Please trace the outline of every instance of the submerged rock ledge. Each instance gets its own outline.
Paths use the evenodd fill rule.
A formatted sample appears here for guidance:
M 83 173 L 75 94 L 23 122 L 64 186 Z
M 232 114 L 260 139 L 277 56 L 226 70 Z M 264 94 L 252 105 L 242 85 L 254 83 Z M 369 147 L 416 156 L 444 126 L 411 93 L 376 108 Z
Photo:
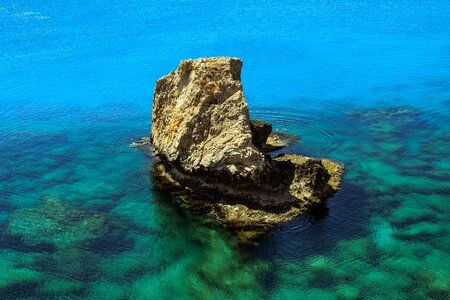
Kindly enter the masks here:
M 218 57 L 182 61 L 176 71 L 171 72 L 157 81 L 154 94 L 152 113 L 151 143 L 156 159 L 154 171 L 155 177 L 164 186 L 181 196 L 194 207 L 213 214 L 228 227 L 234 229 L 242 236 L 249 236 L 263 231 L 272 226 L 291 220 L 304 212 L 314 204 L 321 202 L 338 191 L 343 170 L 342 164 L 331 160 L 310 158 L 292 154 L 282 154 L 272 159 L 268 152 L 281 149 L 290 142 L 295 142 L 296 138 L 287 134 L 273 133 L 271 125 L 262 121 L 250 120 L 248 106 L 244 97 L 241 79 L 242 60 L 236 58 Z

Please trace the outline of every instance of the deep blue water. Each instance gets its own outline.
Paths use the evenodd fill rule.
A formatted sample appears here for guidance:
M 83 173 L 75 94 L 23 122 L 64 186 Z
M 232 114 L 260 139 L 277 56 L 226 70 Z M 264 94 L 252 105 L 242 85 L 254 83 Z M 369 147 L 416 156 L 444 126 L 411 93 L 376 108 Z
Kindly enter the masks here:
M 47 299 L 58 298 L 127 299 L 182 298 L 205 299 L 240 298 L 302 299 L 450 299 L 450 2 L 442 0 L 306 1 L 39 1 L 0 1 L 0 299 Z M 151 175 L 152 158 L 128 146 L 130 142 L 149 133 L 152 95 L 155 81 L 177 67 L 180 60 L 208 56 L 232 56 L 244 59 L 242 80 L 252 116 L 272 123 L 275 129 L 301 135 L 301 141 L 287 150 L 309 156 L 334 158 L 347 164 L 342 190 L 328 202 L 328 214 L 322 218 L 304 216 L 269 233 L 254 246 L 242 247 L 226 231 L 205 224 L 178 206 L 172 198 L 154 188 Z

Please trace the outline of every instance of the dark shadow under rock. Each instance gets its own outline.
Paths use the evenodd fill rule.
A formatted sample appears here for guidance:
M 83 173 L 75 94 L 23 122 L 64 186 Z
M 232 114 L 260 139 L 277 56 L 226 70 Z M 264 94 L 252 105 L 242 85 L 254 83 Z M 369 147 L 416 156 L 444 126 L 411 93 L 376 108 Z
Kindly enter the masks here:
M 258 182 L 250 181 L 234 181 L 224 177 L 212 176 L 208 174 L 187 174 L 178 167 L 159 158 L 154 165 L 154 171 L 155 181 L 161 183 L 160 188 L 169 190 L 175 198 L 193 211 L 202 214 L 212 214 L 228 228 L 236 232 L 241 240 L 256 237 L 273 226 L 287 222 L 302 214 L 316 205 L 321 203 L 321 199 L 327 198 L 334 194 L 340 187 L 340 180 L 343 170 L 343 166 L 333 161 L 322 159 L 313 159 L 292 154 L 287 154 L 273 159 L 274 170 Z
M 300 140 L 300 136 L 282 132 L 276 132 L 272 131 L 272 124 L 258 120 L 250 120 L 250 128 L 252 132 L 252 140 L 254 145 L 259 149 L 264 152 L 271 152 L 282 149 L 286 147 L 291 146 L 295 144 Z

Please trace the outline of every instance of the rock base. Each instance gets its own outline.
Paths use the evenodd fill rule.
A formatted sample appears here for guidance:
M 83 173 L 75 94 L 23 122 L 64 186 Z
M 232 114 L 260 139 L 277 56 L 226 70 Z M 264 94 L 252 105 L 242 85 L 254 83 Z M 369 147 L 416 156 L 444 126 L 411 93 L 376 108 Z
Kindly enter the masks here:
M 273 159 L 274 168 L 272 173 L 260 181 L 233 182 L 224 178 L 219 178 L 205 174 L 187 174 L 178 167 L 167 161 L 157 158 L 154 167 L 154 177 L 161 187 L 170 190 L 177 199 L 198 212 L 212 214 L 223 224 L 236 233 L 241 241 L 256 237 L 265 232 L 272 227 L 292 220 L 332 195 L 340 188 L 339 184 L 343 169 L 342 165 L 334 161 L 323 159 L 315 159 L 292 154 L 285 154 Z

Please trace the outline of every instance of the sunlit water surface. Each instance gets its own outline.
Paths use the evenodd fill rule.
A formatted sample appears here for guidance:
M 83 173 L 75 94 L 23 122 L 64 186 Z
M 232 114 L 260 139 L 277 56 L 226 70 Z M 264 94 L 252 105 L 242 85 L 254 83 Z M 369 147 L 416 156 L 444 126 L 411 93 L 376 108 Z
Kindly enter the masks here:
M 446 299 L 450 298 L 450 5 L 445 0 L 365 1 L 238 1 L 53 1 L 0 1 L 0 299 L 54 299 L 58 298 L 123 299 L 225 298 L 314 299 Z M 220 55 L 240 57 L 244 60 L 243 81 L 252 116 L 272 123 L 275 129 L 301 135 L 301 141 L 286 151 L 341 160 L 347 167 L 341 191 L 328 201 L 328 214 L 320 218 L 307 215 L 274 230 L 251 246 L 237 246 L 234 237 L 183 210 L 169 195 L 156 189 L 152 180 L 152 157 L 128 146 L 130 142 L 149 133 L 152 94 L 155 80 L 174 69 L 181 59 Z

